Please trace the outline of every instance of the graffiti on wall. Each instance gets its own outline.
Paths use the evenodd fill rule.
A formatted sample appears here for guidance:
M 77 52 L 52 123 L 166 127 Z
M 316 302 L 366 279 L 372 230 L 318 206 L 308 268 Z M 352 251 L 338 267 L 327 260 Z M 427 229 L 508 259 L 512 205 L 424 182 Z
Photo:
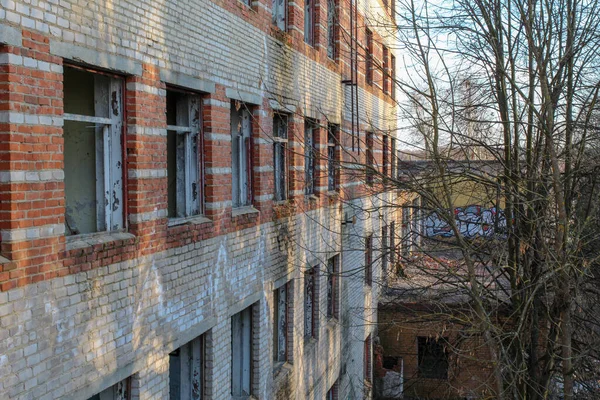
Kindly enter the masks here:
M 501 233 L 505 232 L 506 226 L 506 220 L 503 210 L 494 207 L 486 208 L 476 205 L 471 205 L 464 207 L 457 207 L 454 211 L 455 219 L 458 229 L 464 237 L 471 238 L 479 236 L 488 237 L 495 233 Z M 425 222 L 426 226 L 426 237 L 450 237 L 454 235 L 450 226 L 434 212 L 427 217 Z

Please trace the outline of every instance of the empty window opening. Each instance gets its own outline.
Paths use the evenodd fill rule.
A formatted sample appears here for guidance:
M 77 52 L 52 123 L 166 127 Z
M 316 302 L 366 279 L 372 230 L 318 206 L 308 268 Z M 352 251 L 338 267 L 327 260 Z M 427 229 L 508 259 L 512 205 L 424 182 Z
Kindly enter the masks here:
M 253 353 L 252 349 L 253 343 L 253 314 L 252 306 L 251 306 L 234 315 L 231 320 L 232 326 L 232 361 L 231 365 L 232 369 L 231 381 L 232 398 L 237 399 L 245 399 L 252 394 L 253 364 Z
M 397 144 L 396 139 L 392 137 L 391 139 L 390 154 L 390 167 L 391 173 L 390 171 L 391 177 L 392 179 L 396 179 L 397 173 L 396 149 Z
M 339 387 L 338 380 L 336 380 L 336 381 L 328 391 L 326 395 L 326 400 L 338 400 L 339 392 Z
M 366 135 L 366 182 L 368 185 L 372 185 L 374 180 L 374 162 L 373 141 L 374 141 L 372 132 L 367 132 Z
M 232 103 L 231 111 L 232 155 L 232 199 L 233 207 L 247 206 L 252 204 L 252 189 L 251 185 L 252 157 L 252 143 L 251 132 L 252 134 L 251 114 L 246 105 L 236 101 Z
M 390 95 L 392 99 L 395 99 L 396 93 L 396 60 L 394 55 L 391 55 L 390 66 L 390 80 L 391 82 Z M 393 0 L 391 4 L 394 4 Z
M 385 178 L 389 177 L 390 170 L 389 155 L 389 138 L 387 135 L 383 135 L 383 148 L 382 161 L 383 175 Z
M 287 154 L 288 132 L 288 116 L 283 114 L 275 113 L 273 121 L 274 163 L 274 171 L 275 201 L 281 201 L 287 199 Z
M 421 229 L 422 225 L 421 216 L 421 205 L 420 198 L 418 197 L 412 200 L 411 226 L 411 251 L 416 252 L 420 244 L 421 236 Z
M 167 165 L 168 187 L 168 218 L 180 218 L 199 214 L 201 210 L 201 158 L 201 100 L 201 96 L 168 90 L 167 95 Z
M 107 389 L 89 398 L 88 400 L 131 400 L 131 378 L 124 379 L 126 380 L 121 381 Z
M 310 44 L 308 45 L 314 46 L 314 35 L 315 15 L 315 11 L 314 0 L 305 0 L 304 19 L 304 39 L 305 43 Z
M 381 243 L 382 253 L 381 257 L 382 261 L 382 272 L 384 277 L 386 277 L 387 276 L 389 252 L 388 241 L 388 226 L 384 226 L 382 229 L 381 234 L 382 234 L 381 239 Z
M 330 59 L 335 60 L 337 56 L 337 41 L 338 43 L 337 34 L 337 27 L 338 21 L 337 12 L 337 0 L 327 0 L 327 54 Z
M 316 312 L 317 314 L 316 305 L 316 268 L 314 267 L 304 274 L 304 311 L 305 329 L 304 336 L 307 338 L 312 338 L 316 337 Z
M 122 113 L 122 100 L 123 80 L 103 74 L 90 72 L 66 66 L 64 70 L 64 162 L 66 209 L 65 222 L 67 235 L 73 235 L 103 231 L 115 231 L 123 228 Z
M 272 0 L 272 23 L 285 32 L 287 25 L 287 0 Z
M 401 248 L 403 256 L 409 256 L 411 249 L 411 210 L 409 206 L 403 206 L 402 209 L 402 233 L 401 231 L 402 237 Z
M 316 137 L 317 123 L 313 120 L 305 120 L 305 133 L 304 137 L 305 155 L 305 194 L 310 195 L 314 194 L 316 189 L 316 157 Z
M 366 83 L 370 85 L 373 84 L 373 36 L 372 32 L 368 29 L 366 29 L 366 46 L 365 53 L 366 51 L 365 58 L 365 70 L 366 76 L 365 74 Z
M 448 369 L 449 365 L 448 360 L 448 354 L 446 346 L 447 340 L 446 338 L 437 339 L 426 337 L 418 337 L 418 373 L 420 378 L 439 379 L 448 379 Z
M 336 256 L 329 258 L 327 264 L 327 318 L 339 318 L 339 258 L 336 254 Z
M 169 395 L 170 399 L 185 400 L 201 400 L 203 397 L 204 381 L 205 372 L 204 374 L 204 337 L 200 336 L 186 344 L 169 354 Z
M 327 163 L 328 171 L 328 191 L 334 191 L 338 190 L 339 168 L 339 162 L 338 151 L 336 151 L 338 140 L 339 142 L 339 125 L 329 124 L 328 127 L 328 136 L 327 147 L 328 165 Z
M 371 336 L 370 334 L 364 342 L 364 361 L 363 365 L 364 369 L 364 377 L 365 381 L 370 382 L 372 381 L 372 349 Z
M 395 229 L 396 225 L 395 221 L 394 221 L 390 223 L 390 235 L 389 233 L 390 239 L 389 254 L 390 262 L 392 266 L 392 268 L 395 268 L 396 256 L 396 240 L 395 233 L 396 235 Z
M 289 318 L 289 302 L 291 299 L 291 294 L 289 291 L 290 283 L 287 283 L 274 291 L 274 362 L 279 363 L 288 361 L 289 348 L 288 344 Z
M 385 94 L 389 94 L 389 72 L 390 74 L 389 65 L 389 51 L 387 47 L 383 45 L 383 90 Z
M 373 248 L 372 244 L 373 240 L 373 236 L 372 234 L 365 237 L 365 282 L 368 286 L 372 284 L 372 275 L 373 253 Z

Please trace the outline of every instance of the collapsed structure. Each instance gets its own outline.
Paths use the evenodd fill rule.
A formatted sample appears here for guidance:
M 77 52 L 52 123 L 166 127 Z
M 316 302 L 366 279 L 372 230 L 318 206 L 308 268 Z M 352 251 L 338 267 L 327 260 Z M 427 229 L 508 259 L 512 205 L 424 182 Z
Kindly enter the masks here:
M 393 23 L 393 2 L 332 0 L 316 2 L 218 0 L 111 2 L 5 0 L 0 9 L 0 233 L 0 397 L 7 399 L 225 399 L 234 398 L 287 399 L 360 398 L 371 396 L 372 337 L 374 333 L 379 280 L 382 273 L 378 242 L 394 241 L 395 212 L 382 206 L 377 214 L 364 211 L 393 200 L 394 192 L 385 192 L 364 168 L 394 175 L 394 56 L 388 30 Z

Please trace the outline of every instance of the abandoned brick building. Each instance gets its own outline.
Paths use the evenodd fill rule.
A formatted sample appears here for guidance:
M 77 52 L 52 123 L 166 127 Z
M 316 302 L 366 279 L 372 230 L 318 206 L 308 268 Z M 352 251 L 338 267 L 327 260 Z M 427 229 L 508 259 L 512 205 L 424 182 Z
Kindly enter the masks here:
M 341 173 L 344 165 L 368 164 L 392 174 L 395 126 L 394 89 L 395 58 L 389 33 L 394 2 L 227 0 L 160 1 L 0 0 L 0 399 L 288 399 L 371 398 L 371 357 L 381 265 L 378 242 L 394 238 L 395 213 L 364 214 L 362 205 L 393 200 L 394 192 L 381 191 L 361 167 L 347 168 L 355 173 Z

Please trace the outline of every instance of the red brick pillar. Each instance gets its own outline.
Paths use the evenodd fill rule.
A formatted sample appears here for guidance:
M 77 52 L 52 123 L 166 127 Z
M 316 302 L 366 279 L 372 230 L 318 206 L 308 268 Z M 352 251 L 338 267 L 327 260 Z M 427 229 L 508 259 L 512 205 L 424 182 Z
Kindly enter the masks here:
M 288 120 L 288 147 L 289 155 L 288 159 L 289 167 L 289 198 L 299 202 L 304 201 L 304 182 L 305 178 L 304 165 L 305 163 L 303 142 L 304 144 L 304 118 L 296 114 L 291 114 Z
M 49 55 L 49 38 L 24 29 L 22 47 L 0 46 L 0 207 L 1 255 L 13 261 L 0 263 L 0 290 L 4 291 L 57 276 L 61 271 L 62 264 L 59 258 L 64 249 L 64 190 L 62 120 L 63 106 L 62 59 Z
M 257 209 L 261 211 L 261 219 L 267 218 L 272 209 L 272 203 L 274 188 L 273 135 L 272 125 L 273 119 L 273 114 L 269 112 L 270 108 L 266 98 L 261 107 L 254 107 L 253 114 L 252 131 L 253 139 L 252 159 L 253 171 L 253 195 L 254 199 L 253 204 Z
M 231 213 L 231 199 L 232 195 L 231 178 L 231 141 L 230 120 L 231 104 L 225 93 L 225 87 L 217 85 L 214 93 L 208 95 L 204 98 L 203 111 L 204 145 L 205 179 L 205 214 L 217 225 L 219 217 L 224 217 L 227 212 Z
M 129 231 L 138 237 L 140 251 L 145 254 L 162 250 L 165 242 L 167 221 L 167 150 L 166 127 L 166 91 L 164 83 L 160 81 L 158 67 L 144 63 L 142 77 L 135 76 L 127 78 L 126 89 L 127 149 L 127 199 Z

